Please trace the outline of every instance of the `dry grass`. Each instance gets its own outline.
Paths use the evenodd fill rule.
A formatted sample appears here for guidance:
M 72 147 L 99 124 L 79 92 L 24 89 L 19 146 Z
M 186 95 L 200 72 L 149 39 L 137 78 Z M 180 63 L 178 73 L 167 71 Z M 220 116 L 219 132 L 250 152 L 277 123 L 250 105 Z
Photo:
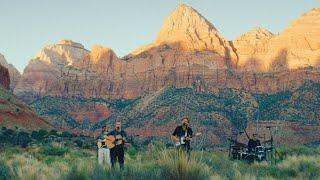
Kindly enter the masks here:
M 2 173 L 11 175 L 11 179 L 46 179 L 68 179 L 134 179 L 175 179 L 179 180 L 198 179 L 246 179 L 250 180 L 261 179 L 320 179 L 320 159 L 318 154 L 298 155 L 290 155 L 276 165 L 271 165 L 267 163 L 257 163 L 249 164 L 239 161 L 230 161 L 225 153 L 217 152 L 206 152 L 196 151 L 192 152 L 190 157 L 183 153 L 179 152 L 174 149 L 164 149 L 151 147 L 151 149 L 137 154 L 133 156 L 126 154 L 126 167 L 124 171 L 120 171 L 119 169 L 111 170 L 106 166 L 104 167 L 97 164 L 96 152 L 89 150 L 75 149 L 71 149 L 63 155 L 50 156 L 42 154 L 41 148 L 31 148 L 27 150 L 9 149 L 1 153 L 0 161 L 5 163 L 8 168 L 0 168 L 0 180 Z

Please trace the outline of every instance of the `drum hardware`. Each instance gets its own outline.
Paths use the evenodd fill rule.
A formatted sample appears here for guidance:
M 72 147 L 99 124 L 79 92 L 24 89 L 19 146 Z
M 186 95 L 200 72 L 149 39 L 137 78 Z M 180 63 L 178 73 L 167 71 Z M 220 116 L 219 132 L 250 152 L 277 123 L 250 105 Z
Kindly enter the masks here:
M 237 138 L 235 139 L 228 138 L 229 143 L 230 141 L 229 150 L 229 158 L 233 160 L 244 160 L 250 163 L 251 162 L 256 161 L 260 162 L 261 161 L 268 161 L 271 163 L 274 158 L 274 152 L 276 152 L 274 145 L 273 138 L 271 131 L 271 128 L 272 127 L 268 126 L 265 128 L 269 129 L 270 135 L 270 139 L 266 141 L 265 135 L 265 133 L 263 137 L 264 141 L 263 144 L 265 145 L 258 146 L 256 147 L 254 152 L 249 153 L 247 149 L 247 145 L 237 141 Z M 244 130 L 244 132 L 248 138 L 249 140 L 249 136 L 248 133 Z M 243 135 L 243 132 L 238 133 Z

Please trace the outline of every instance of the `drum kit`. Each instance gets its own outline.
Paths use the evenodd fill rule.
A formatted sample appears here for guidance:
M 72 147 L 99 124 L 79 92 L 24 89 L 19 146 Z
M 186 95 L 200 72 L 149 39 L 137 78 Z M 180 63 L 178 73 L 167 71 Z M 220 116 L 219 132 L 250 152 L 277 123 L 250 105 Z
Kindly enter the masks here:
M 271 132 L 270 127 L 266 127 L 269 129 L 270 133 L 270 139 L 263 142 L 261 143 L 264 145 L 256 146 L 255 151 L 249 152 L 246 144 L 237 141 L 237 139 L 232 139 L 230 138 L 228 139 L 230 143 L 229 150 L 229 158 L 233 160 L 243 160 L 249 162 L 247 163 L 251 163 L 255 161 L 259 162 L 263 161 L 267 161 L 271 163 L 274 158 L 275 150 L 273 139 Z M 249 137 L 246 131 L 244 131 L 246 134 L 249 140 Z M 240 134 L 242 133 L 241 131 Z

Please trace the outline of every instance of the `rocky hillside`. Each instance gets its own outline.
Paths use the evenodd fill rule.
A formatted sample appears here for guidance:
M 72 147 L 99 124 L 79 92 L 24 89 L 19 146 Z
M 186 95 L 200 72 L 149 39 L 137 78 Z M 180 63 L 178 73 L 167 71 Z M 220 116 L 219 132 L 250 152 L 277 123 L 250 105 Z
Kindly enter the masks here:
M 13 91 L 15 87 L 19 80 L 20 80 L 21 76 L 20 72 L 11 64 L 8 63 L 5 58 L 1 53 L 0 55 L 0 65 L 1 65 L 8 69 L 10 77 L 10 89 Z
M 8 70 L 8 69 L 1 65 L 0 66 L 0 87 L 1 87 L 5 89 L 9 89 L 10 87 L 10 76 Z
M 277 142 L 285 143 L 289 145 L 294 145 L 296 139 L 301 143 L 306 143 L 320 140 L 315 134 L 318 134 L 320 128 L 319 93 L 320 84 L 311 82 L 307 82 L 297 90 L 293 92 L 288 91 L 279 93 L 273 95 L 263 94 L 253 94 L 249 92 L 228 88 L 220 89 L 213 93 L 197 91 L 195 88 L 181 88 L 169 87 L 133 100 L 106 100 L 93 98 L 89 99 L 83 98 L 51 97 L 48 96 L 34 102 L 31 106 L 44 117 L 48 118 L 55 125 L 62 128 L 78 129 L 78 131 L 93 132 L 100 129 L 101 126 L 106 123 L 111 127 L 114 121 L 119 118 L 123 118 L 129 133 L 139 135 L 147 139 L 154 138 L 167 138 L 175 126 L 180 123 L 180 119 L 185 116 L 189 116 L 196 132 L 208 132 L 203 137 L 202 143 L 206 143 L 208 146 L 217 145 L 225 145 L 228 137 L 233 137 L 245 127 L 249 133 L 255 132 L 255 124 L 257 120 L 261 123 L 261 138 L 269 138 L 269 132 L 265 127 L 272 126 L 277 136 Z
M 54 127 L 53 126 L 43 119 L 38 116 L 35 112 L 24 103 L 20 100 L 14 95 L 10 92 L 1 87 L 0 88 L 0 125 L 1 127 L 14 128 L 16 127 L 28 130 L 43 129 L 51 129 Z

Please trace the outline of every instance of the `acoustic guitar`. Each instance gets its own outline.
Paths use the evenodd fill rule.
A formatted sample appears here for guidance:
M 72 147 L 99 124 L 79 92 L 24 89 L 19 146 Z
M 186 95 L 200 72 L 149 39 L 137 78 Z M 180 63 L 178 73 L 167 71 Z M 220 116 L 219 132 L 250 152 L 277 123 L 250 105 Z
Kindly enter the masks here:
M 97 142 L 97 146 L 99 149 L 104 147 L 105 145 L 105 140 L 103 140 L 99 139 Z
M 123 144 L 123 137 L 121 135 L 117 135 L 116 137 L 112 135 L 108 136 L 105 140 L 105 144 L 107 147 L 107 148 L 111 149 L 115 147 L 116 145 L 120 145 Z

